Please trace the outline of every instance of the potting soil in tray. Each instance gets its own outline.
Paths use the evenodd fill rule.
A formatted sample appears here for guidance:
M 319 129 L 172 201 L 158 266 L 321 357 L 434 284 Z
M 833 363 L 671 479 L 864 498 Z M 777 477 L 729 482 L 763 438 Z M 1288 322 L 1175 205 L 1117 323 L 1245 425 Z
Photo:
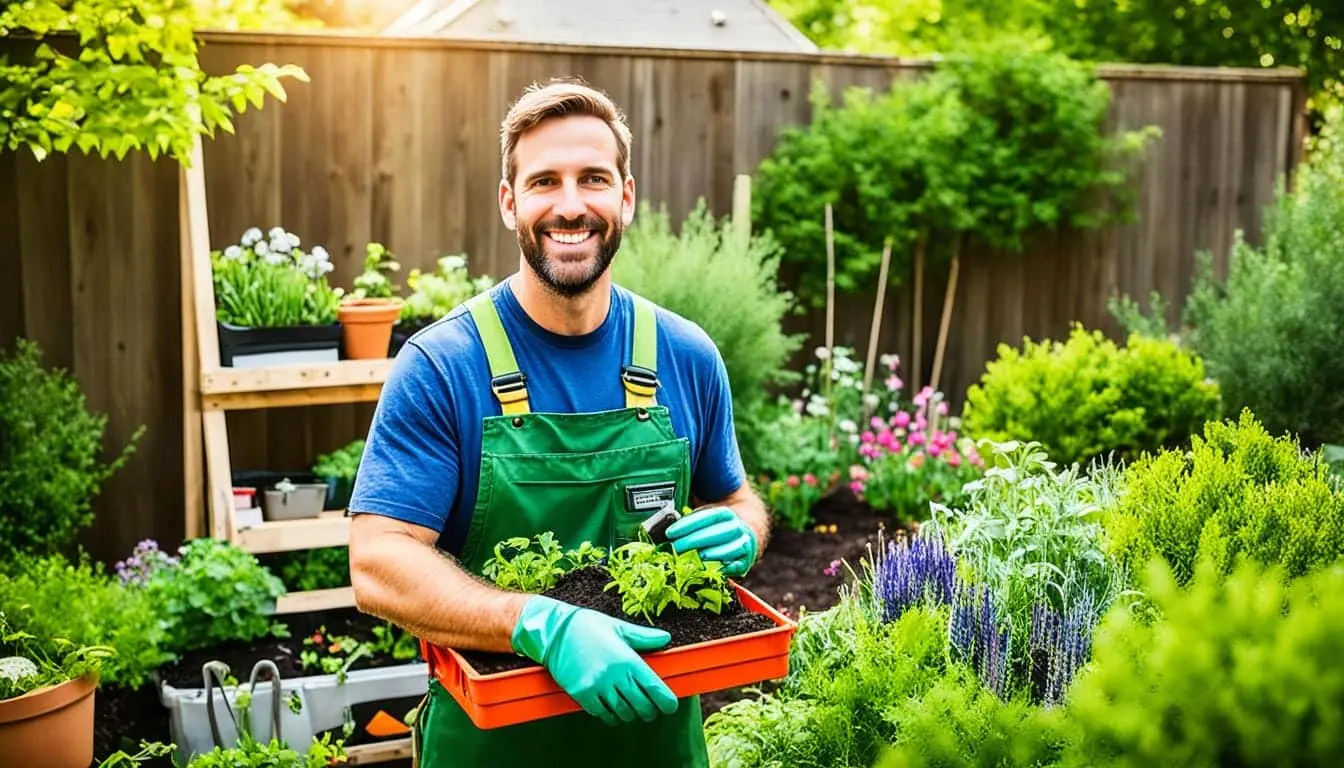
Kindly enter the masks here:
M 662 650 L 769 629 L 776 625 L 769 617 L 747 610 L 735 599 L 718 614 L 702 610 L 690 610 L 672 606 L 654 618 L 651 626 L 668 631 L 672 639 Z M 603 591 L 610 579 L 605 571 L 597 567 L 587 567 L 569 573 L 562 577 L 553 588 L 542 594 L 560 601 L 590 609 L 636 624 L 649 624 L 641 616 L 627 616 L 622 610 L 620 593 L 615 589 Z M 531 660 L 520 655 L 470 651 L 460 653 L 478 674 L 490 674 L 537 665 Z
M 187 652 L 180 660 L 159 668 L 159 674 L 166 683 L 177 688 L 199 688 L 203 686 L 202 668 L 205 663 L 216 660 L 227 664 L 233 676 L 241 682 L 246 682 L 255 664 L 264 658 L 275 662 L 282 679 L 326 674 L 319 668 L 304 669 L 299 655 L 305 650 L 304 640 L 324 626 L 328 635 L 349 636 L 360 642 L 371 642 L 375 640 L 373 629 L 386 623 L 383 619 L 361 613 L 351 608 L 295 614 L 276 618 L 289 629 L 289 637 L 277 638 L 269 636 L 244 642 L 229 642 Z M 394 666 L 414 662 L 395 659 L 389 654 L 367 654 L 356 660 L 348 669 L 355 670 Z

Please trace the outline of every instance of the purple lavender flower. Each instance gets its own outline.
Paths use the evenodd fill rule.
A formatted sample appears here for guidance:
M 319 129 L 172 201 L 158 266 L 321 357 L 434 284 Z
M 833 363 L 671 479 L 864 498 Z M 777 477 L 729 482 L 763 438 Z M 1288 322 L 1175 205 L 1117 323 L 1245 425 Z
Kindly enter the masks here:
M 953 600 L 949 636 L 954 657 L 975 669 L 984 684 L 1002 698 L 1006 696 L 1008 686 L 1011 644 L 1011 629 L 1000 621 L 1000 611 L 992 591 L 986 586 L 973 586 L 959 583 Z
M 167 554 L 159 549 L 156 540 L 146 539 L 137 543 L 130 556 L 125 560 L 117 562 L 114 567 L 123 586 L 143 586 L 160 570 L 176 566 L 180 560 Z
M 1038 604 L 1033 607 L 1030 650 L 1033 666 L 1033 692 L 1043 703 L 1050 705 L 1059 703 L 1076 674 L 1090 658 L 1092 633 L 1098 618 L 1095 601 L 1091 593 L 1087 592 L 1073 603 L 1062 617 L 1045 604 Z
M 882 604 L 884 622 L 893 621 L 909 609 L 926 600 L 936 604 L 948 604 L 952 602 L 956 572 L 955 558 L 940 538 L 926 539 L 916 535 L 911 541 L 891 542 L 877 564 L 874 577 L 875 590 Z

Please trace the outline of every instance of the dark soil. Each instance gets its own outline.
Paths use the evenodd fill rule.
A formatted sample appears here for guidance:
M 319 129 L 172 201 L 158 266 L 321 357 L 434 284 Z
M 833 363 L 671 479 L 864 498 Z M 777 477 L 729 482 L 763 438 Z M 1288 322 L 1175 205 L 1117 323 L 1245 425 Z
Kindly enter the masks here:
M 111 686 L 100 686 L 95 693 L 94 752 L 96 765 L 119 750 L 125 751 L 128 755 L 137 753 L 141 740 L 166 744 L 171 742 L 168 711 L 159 701 L 156 687 L 151 683 L 134 690 Z M 146 764 L 148 768 L 171 765 L 171 761 L 165 758 L 158 762 Z
M 706 611 L 682 609 L 673 605 L 654 618 L 650 625 L 667 631 L 672 637 L 666 649 L 768 629 L 776 625 L 767 617 L 746 609 L 735 599 L 717 615 Z M 570 604 L 595 610 L 622 620 L 642 624 L 647 623 L 640 617 L 630 617 L 623 612 L 619 593 L 615 590 L 603 591 L 610 578 L 599 567 L 586 567 L 565 575 L 545 595 Z M 518 655 L 477 652 L 467 652 L 462 655 L 479 674 L 488 674 L 537 666 L 532 660 Z
M 349 608 L 298 614 L 279 618 L 288 629 L 288 638 L 269 637 L 247 642 L 230 642 L 190 652 L 178 661 L 160 668 L 160 674 L 166 683 L 178 688 L 203 688 L 202 666 L 213 659 L 228 664 L 234 677 L 245 683 L 257 661 L 268 659 L 275 663 L 282 679 L 322 674 L 318 669 L 303 670 L 300 656 L 306 639 L 325 626 L 325 634 L 350 636 L 361 642 L 374 641 L 373 628 L 385 624 L 382 620 Z M 350 666 L 350 670 L 384 667 L 409 663 L 394 659 L 390 656 L 367 655 L 357 660 Z

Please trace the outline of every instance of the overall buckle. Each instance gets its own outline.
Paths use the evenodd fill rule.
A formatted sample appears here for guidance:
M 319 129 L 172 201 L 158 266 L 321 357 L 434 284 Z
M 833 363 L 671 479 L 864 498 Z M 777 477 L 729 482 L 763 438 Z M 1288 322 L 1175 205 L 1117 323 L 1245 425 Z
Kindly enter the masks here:
M 491 388 L 498 400 L 502 403 L 513 403 L 527 399 L 526 382 L 526 375 L 520 371 L 493 377 L 491 381 Z
M 653 394 L 659 383 L 656 372 L 650 369 L 634 365 L 625 365 L 622 370 L 622 379 L 628 390 L 632 387 L 639 388 L 640 394 Z

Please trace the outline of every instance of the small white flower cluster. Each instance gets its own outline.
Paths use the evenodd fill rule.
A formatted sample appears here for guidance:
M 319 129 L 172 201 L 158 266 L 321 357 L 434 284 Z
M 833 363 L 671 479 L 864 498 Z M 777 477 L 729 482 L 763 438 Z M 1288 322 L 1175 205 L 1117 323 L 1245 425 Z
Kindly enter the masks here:
M 223 257 L 235 261 L 260 260 L 272 265 L 290 264 L 301 271 L 311 280 L 317 280 L 334 270 L 328 252 L 321 246 L 315 246 L 307 253 L 300 249 L 301 240 L 297 235 L 277 226 L 264 234 L 260 228 L 251 227 L 243 235 L 238 245 L 231 245 L 224 250 Z

